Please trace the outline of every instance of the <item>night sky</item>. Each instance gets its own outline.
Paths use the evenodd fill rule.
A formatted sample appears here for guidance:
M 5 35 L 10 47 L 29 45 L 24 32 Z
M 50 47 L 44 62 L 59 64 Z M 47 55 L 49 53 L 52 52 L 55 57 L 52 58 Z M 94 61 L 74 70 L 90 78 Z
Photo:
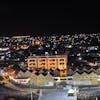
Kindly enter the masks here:
M 14 32 L 21 31 L 19 32 L 32 31 L 40 31 L 38 32 L 45 31 L 55 31 L 77 32 L 99 32 L 100 30 L 100 21 L 99 8 L 99 4 L 96 2 L 73 2 L 70 0 L 70 2 L 49 2 L 45 1 L 37 2 L 24 2 L 26 1 L 20 2 L 1 2 L 0 5 L 0 26 L 1 32 L 3 31 Z

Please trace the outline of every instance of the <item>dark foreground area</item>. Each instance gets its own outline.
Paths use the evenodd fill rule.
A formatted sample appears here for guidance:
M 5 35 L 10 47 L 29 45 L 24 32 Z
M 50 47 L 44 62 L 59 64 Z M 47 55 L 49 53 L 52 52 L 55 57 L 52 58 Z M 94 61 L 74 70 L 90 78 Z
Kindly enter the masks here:
M 2 96 L 1 95 L 0 100 L 31 100 L 31 97 L 29 96 Z M 38 100 L 38 97 L 33 97 L 33 100 Z
M 4 96 L 6 97 L 1 96 L 0 99 L 1 100 L 31 100 L 31 98 L 29 97 L 20 97 L 16 96 L 18 97 L 12 96 Z M 90 98 L 86 98 L 76 99 L 79 100 L 96 100 L 96 98 L 96 97 L 88 97 Z M 100 100 L 100 96 L 98 97 L 97 98 L 97 100 Z M 32 99 L 35 100 L 39 100 L 37 99 Z
M 7 97 L 1 97 L 0 100 L 31 100 L 25 97 L 18 97 L 11 96 Z
M 100 100 L 100 96 L 98 97 L 92 97 L 86 98 L 76 99 L 79 100 Z

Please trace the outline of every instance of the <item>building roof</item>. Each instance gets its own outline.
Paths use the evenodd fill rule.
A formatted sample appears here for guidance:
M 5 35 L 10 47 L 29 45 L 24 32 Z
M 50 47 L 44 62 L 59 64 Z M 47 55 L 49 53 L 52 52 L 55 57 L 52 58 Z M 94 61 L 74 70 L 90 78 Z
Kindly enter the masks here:
M 19 76 L 23 77 L 24 76 L 24 72 L 20 70 L 17 74 L 18 77 L 21 77 Z
M 17 79 L 30 79 L 27 77 L 16 77 L 18 78 L 14 78 Z
M 51 56 L 30 56 L 27 58 L 37 58 L 38 57 L 43 58 L 41 57 L 45 58 L 50 57 L 48 58 L 57 57 L 67 57 L 67 55 L 53 55 Z
M 7 68 L 6 72 L 7 71 L 9 73 L 15 72 L 15 70 L 10 68 Z
M 95 70 L 94 69 L 92 70 L 91 68 L 91 70 L 79 71 L 81 70 L 73 71 L 75 72 L 71 75 L 75 75 L 76 74 L 81 75 L 85 73 L 89 75 L 89 74 L 93 73 L 97 74 Z

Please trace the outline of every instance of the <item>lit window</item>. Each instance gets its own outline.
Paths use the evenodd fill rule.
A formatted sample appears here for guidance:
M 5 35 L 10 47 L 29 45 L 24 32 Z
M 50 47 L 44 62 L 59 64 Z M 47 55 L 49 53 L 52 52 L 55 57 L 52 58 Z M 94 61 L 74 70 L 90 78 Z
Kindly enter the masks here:
M 64 65 L 64 63 L 60 63 L 60 65 Z
M 35 65 L 35 63 L 32 64 Z
M 40 65 L 45 65 L 45 63 L 43 63 Z
M 52 61 L 55 61 L 55 59 L 52 59 Z
M 55 63 L 51 63 L 50 65 L 55 65 Z
M 44 59 L 40 60 L 41 62 L 46 60 Z
M 32 61 L 35 62 L 35 60 Z
M 64 61 L 64 59 L 60 59 L 60 61 Z
M 32 65 L 32 63 L 28 64 L 31 65 Z
M 32 62 L 32 60 L 29 61 Z

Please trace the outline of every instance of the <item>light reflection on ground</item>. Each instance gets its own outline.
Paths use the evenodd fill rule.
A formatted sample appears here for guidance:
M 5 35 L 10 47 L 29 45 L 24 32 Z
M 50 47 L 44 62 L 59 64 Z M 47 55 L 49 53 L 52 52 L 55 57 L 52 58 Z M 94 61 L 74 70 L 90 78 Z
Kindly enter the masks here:
M 42 95 L 39 100 L 77 100 L 76 97 L 68 97 L 67 94 L 67 90 L 62 90 L 64 89 L 60 90 L 55 90 L 51 91 L 48 93 L 43 93 L 43 97 Z

